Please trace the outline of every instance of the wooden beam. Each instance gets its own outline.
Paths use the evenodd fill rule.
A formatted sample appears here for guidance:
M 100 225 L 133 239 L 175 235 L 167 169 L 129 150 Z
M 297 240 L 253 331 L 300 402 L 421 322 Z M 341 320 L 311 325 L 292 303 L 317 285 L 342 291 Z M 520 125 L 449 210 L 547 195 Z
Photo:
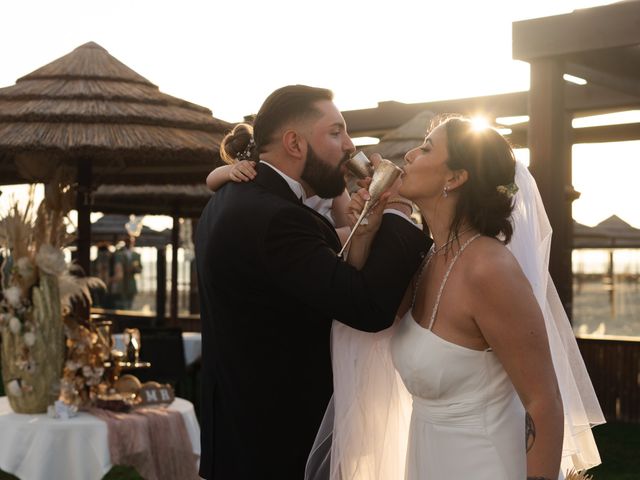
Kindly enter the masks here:
M 180 230 L 179 218 L 177 214 L 173 214 L 172 243 L 171 275 L 170 307 L 170 320 L 173 326 L 177 325 L 178 319 L 178 254 Z
M 421 112 L 430 111 L 437 113 L 459 113 L 468 115 L 481 114 L 491 118 L 528 115 L 529 91 L 512 93 L 485 97 L 476 97 L 410 104 L 395 102 L 382 102 L 375 108 L 347 111 L 342 111 L 351 137 L 366 136 L 379 138 L 405 123 Z M 581 86 L 564 82 L 565 108 L 575 117 L 607 113 L 628 109 L 640 108 L 640 97 L 614 91 L 608 88 L 592 84 Z
M 166 323 L 166 280 L 167 276 L 166 261 L 166 248 L 163 246 L 156 249 L 157 253 L 156 288 L 156 324 L 163 327 Z
M 195 256 L 191 261 L 190 270 L 189 301 L 189 314 L 200 314 L 199 289 L 196 266 Z M 198 219 L 191 219 L 191 236 L 192 244 L 195 245 L 197 228 L 198 224 Z
M 425 111 L 431 111 L 435 113 L 458 113 L 469 116 L 480 114 L 493 118 L 505 116 L 528 115 L 527 104 L 528 92 L 516 92 L 499 95 L 476 97 L 407 104 L 399 102 L 380 102 L 376 108 L 347 111 L 342 112 L 348 127 L 349 132 L 352 137 L 363 136 L 380 136 L 412 119 L 416 115 Z
M 614 75 L 610 73 L 585 66 L 577 64 L 568 64 L 565 70 L 568 74 L 585 79 L 589 82 L 599 85 L 630 96 L 638 97 L 638 101 L 640 104 L 640 81 L 637 79 Z
M 565 87 L 565 108 L 575 116 L 586 116 L 613 112 L 622 110 L 635 109 L 640 107 L 640 98 L 630 95 L 621 93 L 596 84 L 589 84 L 581 86 L 573 84 L 567 84 Z
M 629 47 L 589 51 L 571 55 L 564 58 L 565 64 L 578 64 L 588 68 L 607 73 L 614 76 L 633 79 L 637 82 L 640 78 L 640 46 Z
M 77 161 L 77 180 L 76 207 L 78 218 L 76 245 L 77 246 L 76 259 L 77 263 L 83 270 L 86 276 L 91 275 L 90 262 L 91 230 L 91 224 L 90 220 L 91 206 L 92 164 L 89 158 L 82 158 Z
M 565 193 L 571 184 L 570 172 L 571 156 L 571 140 L 568 136 L 571 121 L 564 108 L 564 93 L 563 66 L 560 62 L 552 60 L 537 60 L 531 64 L 530 114 L 529 129 L 530 169 L 537 182 L 553 231 L 549 269 L 563 305 L 569 317 L 571 313 L 572 291 L 571 248 L 569 231 L 572 227 L 571 218 L 571 204 L 567 201 Z
M 604 6 L 577 10 L 568 14 L 519 21 L 512 24 L 513 59 L 528 61 L 593 50 L 631 46 L 640 44 L 640 2 L 621 2 Z
M 640 140 L 640 123 L 632 123 L 628 124 L 611 125 L 577 128 L 573 129 L 573 139 L 574 143 L 600 143 L 626 141 Z
M 640 123 L 628 123 L 630 124 L 609 125 L 575 128 L 571 129 L 572 140 L 573 144 L 601 143 L 631 141 L 635 141 L 640 140 Z M 515 148 L 528 148 L 528 123 L 512 126 L 508 126 L 513 132 L 505 136 Z

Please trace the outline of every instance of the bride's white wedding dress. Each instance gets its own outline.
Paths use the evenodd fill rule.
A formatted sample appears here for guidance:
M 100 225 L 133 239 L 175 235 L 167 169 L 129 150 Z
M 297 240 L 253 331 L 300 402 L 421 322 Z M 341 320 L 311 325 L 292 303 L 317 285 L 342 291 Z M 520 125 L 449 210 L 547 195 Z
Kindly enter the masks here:
M 446 322 L 446 314 L 439 316 L 439 300 L 457 260 L 467 246 L 479 236 L 477 235 L 462 246 L 453 258 L 441 283 L 439 293 L 426 328 L 416 322 L 412 314 L 413 305 L 401 321 L 390 343 L 393 362 L 413 400 L 406 460 L 406 480 L 460 478 L 473 478 L 479 480 L 512 480 L 526 477 L 525 428 L 525 411 L 503 366 L 491 350 L 475 350 L 449 342 L 432 332 L 435 321 Z
M 442 479 L 507 480 L 524 479 L 526 475 L 525 430 L 525 411 L 504 369 L 493 352 L 473 350 L 444 340 L 430 330 L 419 325 L 408 311 L 402 320 L 391 342 L 391 350 L 394 363 L 413 398 L 413 407 L 410 424 L 406 464 L 406 480 Z M 439 322 L 447 320 L 440 317 Z
M 393 362 L 413 400 L 407 450 L 405 479 L 410 480 L 439 479 L 513 480 L 526 477 L 525 428 L 525 411 L 503 366 L 491 350 L 474 350 L 445 340 L 432 331 L 435 321 L 446 322 L 446 315 L 438 316 L 439 300 L 453 267 L 464 250 L 478 235 L 462 246 L 451 262 L 443 279 L 427 328 L 417 323 L 412 314 L 413 305 L 401 321 L 390 343 Z

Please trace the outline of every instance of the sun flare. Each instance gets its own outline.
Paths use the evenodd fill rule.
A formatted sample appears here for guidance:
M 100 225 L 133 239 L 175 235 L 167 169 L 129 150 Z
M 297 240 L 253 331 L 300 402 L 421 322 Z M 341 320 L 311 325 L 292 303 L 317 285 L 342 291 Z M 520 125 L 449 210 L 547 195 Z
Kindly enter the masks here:
M 490 127 L 490 124 L 486 118 L 480 116 L 476 116 L 471 119 L 471 122 L 475 130 L 483 130 Z

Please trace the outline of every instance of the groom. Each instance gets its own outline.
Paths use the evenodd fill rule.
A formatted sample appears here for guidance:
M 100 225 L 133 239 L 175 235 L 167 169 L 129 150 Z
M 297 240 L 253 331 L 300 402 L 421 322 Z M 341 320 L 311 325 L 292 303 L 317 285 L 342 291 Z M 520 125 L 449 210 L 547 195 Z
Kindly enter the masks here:
M 343 118 L 333 102 L 330 90 L 298 85 L 278 89 L 265 100 L 254 121 L 255 158 L 259 157 L 256 180 L 244 183 L 227 183 L 206 206 L 198 223 L 196 245 L 203 338 L 201 427 L 202 437 L 201 477 L 214 480 L 303 479 L 306 460 L 333 390 L 329 342 L 332 318 L 364 331 L 379 331 L 391 325 L 405 289 L 427 247 L 427 238 L 405 217 L 386 212 L 365 266 L 359 272 L 336 256 L 341 244 L 335 231 L 325 218 L 302 204 L 301 200 L 315 194 L 328 198 L 344 191 L 344 163 L 355 150 Z

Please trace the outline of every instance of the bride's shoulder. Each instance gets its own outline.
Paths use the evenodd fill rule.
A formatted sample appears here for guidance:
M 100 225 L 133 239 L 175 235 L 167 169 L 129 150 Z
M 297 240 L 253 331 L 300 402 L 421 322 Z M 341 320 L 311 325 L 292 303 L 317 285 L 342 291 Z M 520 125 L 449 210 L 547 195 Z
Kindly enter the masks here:
M 516 259 L 504 243 L 492 237 L 483 236 L 474 241 L 473 248 L 469 249 L 468 261 L 466 262 L 466 278 L 473 283 L 483 284 L 488 281 L 505 281 L 512 276 L 521 274 L 521 269 Z

